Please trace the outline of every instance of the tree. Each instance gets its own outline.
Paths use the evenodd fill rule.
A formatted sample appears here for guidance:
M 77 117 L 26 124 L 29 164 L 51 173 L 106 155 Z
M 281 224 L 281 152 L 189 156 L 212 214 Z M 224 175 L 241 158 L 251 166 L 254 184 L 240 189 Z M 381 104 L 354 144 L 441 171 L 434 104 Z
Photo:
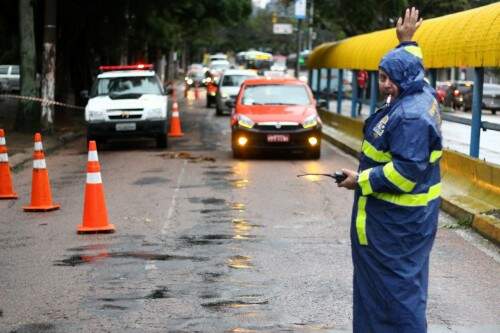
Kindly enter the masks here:
M 20 40 L 20 56 L 21 96 L 30 96 L 39 97 L 36 80 L 36 65 L 35 42 L 34 21 L 33 17 L 34 9 L 32 0 L 19 0 L 19 14 L 20 18 L 19 22 Z M 19 131 L 32 131 L 40 127 L 39 106 L 36 102 L 25 100 L 20 100 L 18 110 L 16 116 L 15 129 Z

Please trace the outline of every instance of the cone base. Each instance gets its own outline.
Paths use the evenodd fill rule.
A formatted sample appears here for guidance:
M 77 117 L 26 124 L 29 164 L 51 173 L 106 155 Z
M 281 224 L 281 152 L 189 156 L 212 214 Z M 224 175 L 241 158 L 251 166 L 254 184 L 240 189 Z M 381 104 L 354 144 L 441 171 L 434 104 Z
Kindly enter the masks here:
M 51 211 L 56 210 L 60 208 L 60 205 L 56 204 L 52 204 L 54 205 L 40 206 L 24 206 L 23 209 L 24 211 L 29 212 L 40 212 Z
M 11 193 L 13 194 L 8 194 L 0 195 L 0 200 L 6 200 L 13 199 L 17 199 L 18 197 L 16 193 Z
M 168 133 L 168 137 L 182 137 L 184 134 L 185 133 Z
M 77 233 L 79 234 L 88 233 L 113 233 L 115 232 L 115 228 L 113 224 L 108 224 L 107 226 L 101 227 L 84 227 L 83 225 L 79 225 L 77 229 Z

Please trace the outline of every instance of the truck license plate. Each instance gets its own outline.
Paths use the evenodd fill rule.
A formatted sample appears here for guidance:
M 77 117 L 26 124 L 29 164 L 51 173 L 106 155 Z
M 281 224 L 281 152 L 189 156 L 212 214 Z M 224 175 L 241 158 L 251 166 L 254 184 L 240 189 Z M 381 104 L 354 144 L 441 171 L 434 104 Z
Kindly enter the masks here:
M 267 137 L 267 142 L 289 142 L 290 138 L 291 137 L 287 134 L 268 134 Z
M 117 126 L 115 127 L 116 131 L 132 131 L 136 130 L 136 123 L 120 123 L 115 125 Z

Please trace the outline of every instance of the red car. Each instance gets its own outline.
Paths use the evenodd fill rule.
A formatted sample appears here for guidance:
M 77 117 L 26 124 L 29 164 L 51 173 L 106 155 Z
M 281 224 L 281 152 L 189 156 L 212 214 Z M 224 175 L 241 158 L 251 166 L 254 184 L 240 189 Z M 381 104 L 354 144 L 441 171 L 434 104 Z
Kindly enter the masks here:
M 234 158 L 240 158 L 247 152 L 282 150 L 293 151 L 301 151 L 311 158 L 316 159 L 320 158 L 321 134 L 322 124 L 316 110 L 316 103 L 308 86 L 303 82 L 294 78 L 280 77 L 263 77 L 244 81 L 235 102 L 229 102 L 234 109 L 231 118 L 232 140 L 232 149 Z

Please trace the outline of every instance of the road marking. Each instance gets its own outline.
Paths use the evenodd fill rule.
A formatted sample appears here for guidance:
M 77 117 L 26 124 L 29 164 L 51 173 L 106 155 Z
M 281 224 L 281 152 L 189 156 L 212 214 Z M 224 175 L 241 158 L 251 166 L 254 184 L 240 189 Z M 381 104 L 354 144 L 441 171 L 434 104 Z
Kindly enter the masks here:
M 167 215 L 166 219 L 161 230 L 161 235 L 163 236 L 166 234 L 168 225 L 169 225 L 170 220 L 174 212 L 177 197 L 185 170 L 185 168 L 187 164 L 187 160 L 184 160 L 180 174 L 179 174 L 174 192 Z
M 182 166 L 181 171 L 179 174 L 177 181 L 168 211 L 166 218 L 161 230 L 161 237 L 164 242 L 165 240 L 164 236 L 167 232 L 167 229 L 169 225 L 175 209 L 177 197 L 185 170 L 187 164 L 187 160 L 184 160 Z M 145 270 L 147 271 L 158 270 L 154 260 L 148 260 L 145 265 Z

